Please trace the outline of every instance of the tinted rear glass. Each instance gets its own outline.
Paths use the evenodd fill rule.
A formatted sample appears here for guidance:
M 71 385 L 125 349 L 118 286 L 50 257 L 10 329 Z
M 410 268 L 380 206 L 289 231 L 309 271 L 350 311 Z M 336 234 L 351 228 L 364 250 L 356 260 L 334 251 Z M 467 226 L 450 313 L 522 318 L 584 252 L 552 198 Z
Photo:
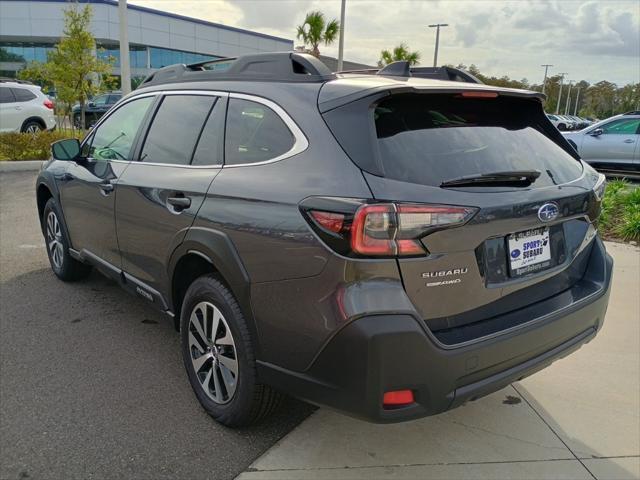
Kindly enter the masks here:
M 12 88 L 15 97 L 17 102 L 20 102 L 29 101 L 36 98 L 36 95 L 32 92 L 26 89 L 18 88 Z
M 167 164 L 186 165 L 190 163 L 194 149 L 210 110 L 217 98 L 209 96 L 170 95 L 165 97 L 154 118 L 144 144 L 140 159 L 145 162 Z
M 494 98 L 464 98 L 457 95 L 419 94 L 399 94 L 387 98 L 378 103 L 373 112 L 377 137 L 377 153 L 385 177 L 409 182 L 437 186 L 445 181 L 465 176 L 487 173 L 530 170 L 539 170 L 542 174 L 535 183 L 535 187 L 569 182 L 579 177 L 582 171 L 581 164 L 553 141 L 543 134 L 535 122 L 535 110 L 527 107 L 523 100 L 502 97 Z
M 274 159 L 290 150 L 294 144 L 294 136 L 280 117 L 270 108 L 262 104 L 243 99 L 231 98 L 228 105 L 225 142 L 225 163 L 229 165 L 255 163 Z

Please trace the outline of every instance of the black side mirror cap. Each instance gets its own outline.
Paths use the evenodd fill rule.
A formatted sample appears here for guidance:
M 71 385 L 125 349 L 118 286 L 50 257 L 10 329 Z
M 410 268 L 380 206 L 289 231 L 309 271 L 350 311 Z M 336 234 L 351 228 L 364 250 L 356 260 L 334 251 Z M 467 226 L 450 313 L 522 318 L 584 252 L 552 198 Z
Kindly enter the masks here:
M 51 147 L 52 158 L 56 160 L 65 161 L 73 161 L 78 159 L 80 155 L 80 143 L 78 139 L 73 138 L 71 139 L 65 139 L 54 142 Z
M 594 130 L 590 132 L 589 131 L 589 135 L 596 137 L 601 135 L 603 134 L 603 130 L 600 128 L 598 128 Z

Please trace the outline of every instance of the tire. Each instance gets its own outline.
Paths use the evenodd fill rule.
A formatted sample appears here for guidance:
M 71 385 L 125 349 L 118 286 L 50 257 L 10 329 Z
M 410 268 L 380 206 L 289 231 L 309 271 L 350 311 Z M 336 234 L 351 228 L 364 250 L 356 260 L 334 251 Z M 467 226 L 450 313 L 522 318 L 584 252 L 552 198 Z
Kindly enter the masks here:
M 40 131 L 44 130 L 43 126 L 37 121 L 31 120 L 23 124 L 21 131 L 23 133 L 30 133 L 34 134 L 39 132 Z
M 60 220 L 62 216 L 55 200 L 51 197 L 47 202 L 43 211 L 42 224 L 42 228 L 45 239 L 45 245 L 52 270 L 58 278 L 64 281 L 76 281 L 87 277 L 91 271 L 91 267 L 78 261 L 70 256 L 69 251 L 69 242 L 67 234 Z
M 181 344 L 184 363 L 190 383 L 198 400 L 207 413 L 220 423 L 230 427 L 245 426 L 257 422 L 271 413 L 281 402 L 283 395 L 267 386 L 258 383 L 253 345 L 246 321 L 234 296 L 214 275 L 205 275 L 195 280 L 189 287 L 185 295 L 181 311 Z

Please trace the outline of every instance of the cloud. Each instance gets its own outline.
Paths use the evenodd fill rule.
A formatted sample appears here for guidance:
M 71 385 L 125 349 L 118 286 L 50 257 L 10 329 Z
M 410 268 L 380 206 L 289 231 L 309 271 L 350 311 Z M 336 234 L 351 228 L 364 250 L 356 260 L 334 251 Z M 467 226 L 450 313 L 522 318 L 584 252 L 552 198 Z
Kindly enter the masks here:
M 568 26 L 569 22 L 569 15 L 561 10 L 556 3 L 546 2 L 522 2 L 513 17 L 513 28 L 535 31 L 546 30 L 552 28 L 563 28 Z
M 424 64 L 429 64 L 433 54 L 435 32 L 426 25 L 445 21 L 451 25 L 441 31 L 439 58 L 442 63 L 476 65 L 486 74 L 517 78 L 527 77 L 533 81 L 542 81 L 541 63 L 555 64 L 549 72 L 568 71 L 578 79 L 582 78 L 594 82 L 604 79 L 621 84 L 640 81 L 638 63 L 640 39 L 640 11 L 637 0 L 559 0 L 541 1 L 499 0 L 346 0 L 345 59 L 375 65 L 382 49 L 390 49 L 402 42 L 421 53 Z M 340 18 L 340 0 L 129 0 L 133 3 L 292 39 L 296 45 L 295 27 L 302 22 L 306 13 L 311 10 L 322 10 L 328 18 Z M 337 44 L 320 48 L 323 54 L 337 56 Z

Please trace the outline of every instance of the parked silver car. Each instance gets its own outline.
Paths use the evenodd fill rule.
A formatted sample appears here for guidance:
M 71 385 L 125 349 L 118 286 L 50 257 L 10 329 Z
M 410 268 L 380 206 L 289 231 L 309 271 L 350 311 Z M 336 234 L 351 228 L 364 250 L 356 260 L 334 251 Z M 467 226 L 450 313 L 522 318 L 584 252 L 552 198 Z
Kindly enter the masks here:
M 596 166 L 619 168 L 627 170 L 640 170 L 640 110 L 615 116 L 596 123 L 582 130 L 574 132 L 563 132 L 564 136 L 577 151 L 585 161 Z

